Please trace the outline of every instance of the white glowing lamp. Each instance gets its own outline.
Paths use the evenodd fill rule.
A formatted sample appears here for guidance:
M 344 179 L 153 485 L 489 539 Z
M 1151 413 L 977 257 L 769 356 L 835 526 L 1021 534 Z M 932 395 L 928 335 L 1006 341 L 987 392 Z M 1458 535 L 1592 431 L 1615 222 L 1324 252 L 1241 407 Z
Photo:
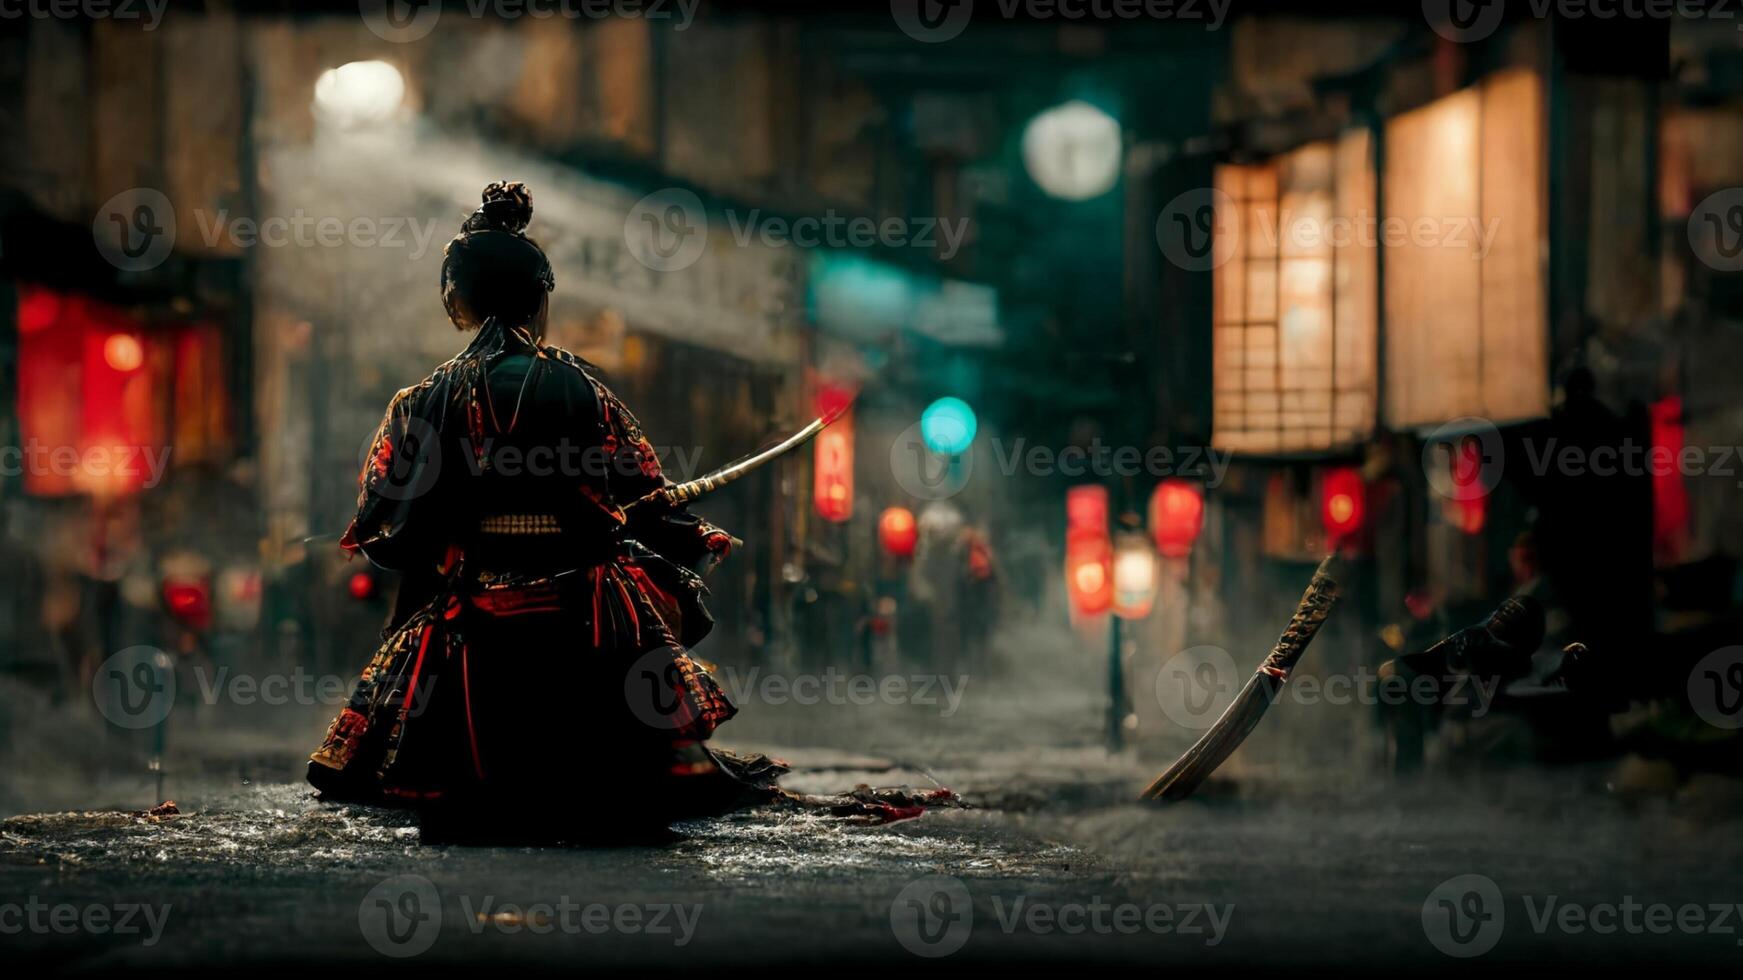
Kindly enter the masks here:
M 1103 194 L 1113 188 L 1119 176 L 1122 153 L 1120 125 L 1112 116 L 1084 101 L 1074 100 L 1044 111 L 1029 122 L 1023 137 L 1022 150 L 1026 169 L 1039 186 L 1051 196 L 1072 201 L 1086 200 Z
M 314 105 L 317 115 L 344 128 L 355 128 L 387 122 L 398 113 L 406 94 L 405 80 L 399 70 L 388 62 L 376 60 L 350 62 L 324 72 L 317 79 L 314 91 Z
M 1147 536 L 1138 532 L 1122 532 L 1115 537 L 1112 568 L 1113 576 L 1113 613 L 1121 618 L 1132 620 L 1145 618 L 1150 614 L 1158 589 L 1158 568 L 1155 550 Z

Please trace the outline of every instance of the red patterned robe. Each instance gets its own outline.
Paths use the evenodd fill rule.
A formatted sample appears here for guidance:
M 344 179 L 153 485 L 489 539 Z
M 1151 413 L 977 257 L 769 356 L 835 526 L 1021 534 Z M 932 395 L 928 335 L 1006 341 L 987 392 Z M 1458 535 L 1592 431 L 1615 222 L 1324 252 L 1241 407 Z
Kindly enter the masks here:
M 326 797 L 388 803 L 476 799 L 551 807 L 578 802 L 584 784 L 610 783 L 663 812 L 682 810 L 686 791 L 723 775 L 702 742 L 735 711 L 706 668 L 686 652 L 712 625 L 699 599 L 706 591 L 692 568 L 724 557 L 731 539 L 725 532 L 684 511 L 641 500 L 666 483 L 656 453 L 625 406 L 572 355 L 491 323 L 460 356 L 392 399 L 363 469 L 357 514 L 341 543 L 345 549 L 402 574 L 401 595 L 384 640 L 309 765 L 309 779 Z

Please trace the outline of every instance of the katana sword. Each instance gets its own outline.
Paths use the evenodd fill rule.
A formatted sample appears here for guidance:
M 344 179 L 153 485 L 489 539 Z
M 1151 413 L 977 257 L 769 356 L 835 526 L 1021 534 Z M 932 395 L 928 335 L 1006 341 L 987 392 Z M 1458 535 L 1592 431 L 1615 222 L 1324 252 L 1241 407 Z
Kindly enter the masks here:
M 1241 745 L 1283 688 L 1289 674 L 1327 618 L 1339 595 L 1340 588 L 1335 576 L 1342 573 L 1335 555 L 1322 560 L 1283 635 L 1231 704 L 1208 732 L 1147 788 L 1142 799 L 1176 801 L 1188 796 Z
M 770 448 L 749 455 L 696 479 L 659 488 L 628 505 L 626 511 L 653 504 L 666 507 L 678 507 L 713 492 L 764 465 L 804 445 L 844 414 L 849 406 L 845 406 L 827 415 L 818 417 L 798 431 Z
M 762 466 L 804 445 L 847 412 L 852 402 L 826 415 L 818 417 L 796 432 L 770 448 L 749 455 L 696 479 L 659 488 L 625 506 L 626 513 L 645 506 L 677 507 L 717 490 Z M 299 540 L 304 545 L 323 539 L 336 539 L 342 536 L 342 532 L 311 535 Z

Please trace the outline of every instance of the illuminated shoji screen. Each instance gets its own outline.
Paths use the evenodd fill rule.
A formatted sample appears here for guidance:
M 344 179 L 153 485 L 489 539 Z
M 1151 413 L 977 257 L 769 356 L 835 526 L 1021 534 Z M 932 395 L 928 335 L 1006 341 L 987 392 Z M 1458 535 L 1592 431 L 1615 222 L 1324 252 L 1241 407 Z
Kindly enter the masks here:
M 1398 427 L 1435 424 L 1467 415 L 1509 422 L 1542 416 L 1549 409 L 1545 252 L 1544 124 L 1541 80 L 1530 70 L 1510 70 L 1388 121 L 1383 214 L 1402 232 L 1385 241 L 1386 412 L 1389 423 Z
M 1290 453 L 1334 450 L 1364 440 L 1375 427 L 1376 289 L 1375 187 L 1371 141 L 1367 130 L 1353 130 L 1336 139 L 1314 143 L 1260 164 L 1219 166 L 1216 177 L 1220 206 L 1236 213 L 1218 215 L 1217 229 L 1233 229 L 1233 252 L 1215 271 L 1213 375 L 1213 445 L 1234 452 Z

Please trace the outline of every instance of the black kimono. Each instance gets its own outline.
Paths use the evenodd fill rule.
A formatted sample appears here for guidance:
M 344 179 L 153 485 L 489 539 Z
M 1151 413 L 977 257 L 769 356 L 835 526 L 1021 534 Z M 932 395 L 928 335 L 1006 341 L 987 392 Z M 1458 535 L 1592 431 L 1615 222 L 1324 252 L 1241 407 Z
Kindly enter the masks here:
M 608 782 L 659 813 L 680 813 L 694 790 L 727 778 L 701 743 L 735 711 L 706 668 L 686 652 L 709 628 L 695 566 L 723 558 L 732 539 L 724 531 L 656 499 L 631 507 L 665 484 L 657 457 L 634 417 L 573 355 L 491 321 L 462 354 L 393 398 L 362 473 L 358 511 L 341 546 L 403 575 L 400 599 L 384 640 L 308 767 L 310 781 L 332 799 L 427 802 L 461 798 L 561 807 L 587 799 L 580 786 Z

